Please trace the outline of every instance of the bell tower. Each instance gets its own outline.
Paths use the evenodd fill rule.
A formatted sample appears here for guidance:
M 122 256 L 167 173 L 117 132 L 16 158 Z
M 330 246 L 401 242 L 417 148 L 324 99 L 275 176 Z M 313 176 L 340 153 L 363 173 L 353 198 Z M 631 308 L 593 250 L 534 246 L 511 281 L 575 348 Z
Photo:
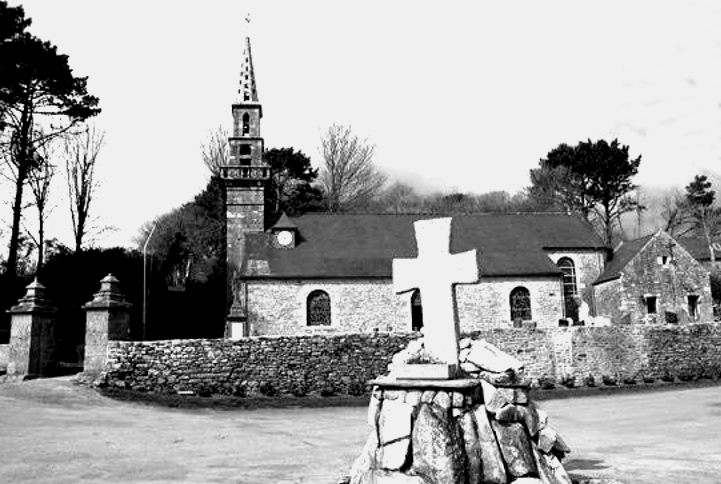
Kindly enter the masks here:
M 251 53 L 250 38 L 246 37 L 241 62 L 240 80 L 236 99 L 232 105 L 233 127 L 232 135 L 229 139 L 230 155 L 228 164 L 220 168 L 226 191 L 226 222 L 228 283 L 232 294 L 232 300 L 226 323 L 226 336 L 236 338 L 248 335 L 246 298 L 247 292 L 244 276 L 246 264 L 246 238 L 249 233 L 259 233 L 264 231 L 264 193 L 266 184 L 270 176 L 269 168 L 263 161 L 264 144 L 260 132 L 260 121 L 262 117 L 262 107 L 258 98 Z

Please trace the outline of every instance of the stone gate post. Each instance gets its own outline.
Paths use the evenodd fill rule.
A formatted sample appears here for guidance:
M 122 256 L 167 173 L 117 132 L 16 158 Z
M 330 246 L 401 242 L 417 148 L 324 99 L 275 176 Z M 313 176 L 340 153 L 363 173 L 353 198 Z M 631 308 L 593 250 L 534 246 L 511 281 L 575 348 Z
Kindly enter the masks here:
M 45 288 L 36 280 L 27 286 L 27 294 L 19 300 L 17 305 L 13 307 L 7 312 L 11 313 L 11 332 L 8 358 L 7 375 L 12 378 L 22 379 L 49 376 L 54 369 L 55 363 L 55 346 L 54 328 L 56 311 L 45 298 Z
M 95 294 L 93 300 L 84 305 L 86 312 L 86 321 L 84 374 L 97 375 L 103 370 L 107 356 L 108 340 L 130 340 L 130 310 L 133 306 L 126 301 L 119 289 L 119 280 L 110 274 L 101 280 L 101 287 L 99 292 Z

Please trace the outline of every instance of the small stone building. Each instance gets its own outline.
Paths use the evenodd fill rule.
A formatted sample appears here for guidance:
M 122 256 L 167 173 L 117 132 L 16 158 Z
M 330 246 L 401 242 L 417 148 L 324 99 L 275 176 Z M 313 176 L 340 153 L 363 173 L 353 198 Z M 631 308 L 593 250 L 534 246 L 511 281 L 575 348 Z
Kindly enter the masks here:
M 594 296 L 597 314 L 608 317 L 615 323 L 679 323 L 713 320 L 709 271 L 667 232 L 659 231 L 654 234 L 621 244 L 614 252 L 603 273 L 594 284 Z

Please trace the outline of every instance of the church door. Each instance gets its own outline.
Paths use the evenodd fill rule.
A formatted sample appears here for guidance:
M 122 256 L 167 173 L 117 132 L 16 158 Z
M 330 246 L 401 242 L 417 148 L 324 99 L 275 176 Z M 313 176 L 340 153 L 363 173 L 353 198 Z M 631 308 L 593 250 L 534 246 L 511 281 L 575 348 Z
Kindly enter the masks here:
M 412 330 L 416 331 L 420 331 L 423 326 L 423 317 L 422 304 L 420 290 L 415 290 L 411 298 L 411 308 L 412 326 Z

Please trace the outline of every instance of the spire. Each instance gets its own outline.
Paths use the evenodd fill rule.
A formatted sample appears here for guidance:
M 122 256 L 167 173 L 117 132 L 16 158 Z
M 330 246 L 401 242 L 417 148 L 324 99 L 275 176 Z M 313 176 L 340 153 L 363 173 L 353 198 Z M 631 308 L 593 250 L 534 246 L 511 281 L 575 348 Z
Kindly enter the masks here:
M 259 103 L 258 98 L 251 52 L 250 39 L 247 35 L 245 41 L 245 47 L 243 51 L 242 58 L 240 77 L 239 87 L 236 99 L 236 104 L 245 103 Z M 245 19 L 249 27 L 250 21 L 250 15 L 247 15 Z

